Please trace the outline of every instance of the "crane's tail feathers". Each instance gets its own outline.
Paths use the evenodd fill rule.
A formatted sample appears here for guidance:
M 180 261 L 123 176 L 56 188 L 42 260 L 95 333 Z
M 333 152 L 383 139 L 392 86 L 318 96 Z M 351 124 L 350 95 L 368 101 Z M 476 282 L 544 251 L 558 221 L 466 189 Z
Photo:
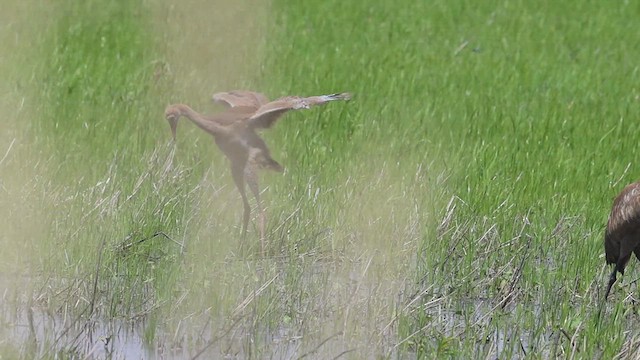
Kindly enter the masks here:
M 276 161 L 270 158 L 269 159 L 265 159 L 265 162 L 261 165 L 264 167 L 270 170 L 271 170 L 282 173 L 284 170 L 283 166 Z
M 254 156 L 253 158 L 254 166 L 257 166 L 258 168 L 271 170 L 273 171 L 282 173 L 284 170 L 283 166 L 269 156 L 264 156 L 264 154 L 260 154 L 260 156 Z

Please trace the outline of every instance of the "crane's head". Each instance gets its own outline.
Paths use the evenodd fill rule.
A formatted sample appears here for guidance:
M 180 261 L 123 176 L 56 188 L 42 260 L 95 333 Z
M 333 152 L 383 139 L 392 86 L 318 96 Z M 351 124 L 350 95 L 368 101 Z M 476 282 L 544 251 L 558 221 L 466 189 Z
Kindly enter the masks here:
M 173 105 L 170 105 L 166 108 L 165 113 L 165 117 L 169 123 L 174 141 L 175 141 L 176 137 L 177 126 L 178 120 L 182 114 L 179 108 Z

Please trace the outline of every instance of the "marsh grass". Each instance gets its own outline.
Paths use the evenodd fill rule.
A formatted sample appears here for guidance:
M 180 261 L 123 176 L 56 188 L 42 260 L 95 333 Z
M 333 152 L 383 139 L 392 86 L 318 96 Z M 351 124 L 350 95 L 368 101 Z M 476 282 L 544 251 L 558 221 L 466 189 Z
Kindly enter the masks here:
M 31 12 L 30 3 L 14 3 L 3 17 L 0 108 L 11 115 L 0 137 L 1 222 L 3 303 L 10 304 L 3 320 L 1 351 L 23 358 L 83 357 L 100 350 L 107 336 L 115 339 L 105 357 L 142 356 L 272 358 L 466 358 L 635 357 L 637 350 L 636 270 L 633 263 L 597 319 L 602 288 L 609 270 L 603 266 L 602 233 L 612 197 L 637 176 L 638 58 L 640 39 L 633 27 L 639 9 L 631 3 L 481 2 L 472 7 L 461 1 L 403 2 L 245 2 L 232 4 L 195 0 L 174 4 L 168 1 L 60 3 Z M 353 101 L 290 114 L 264 135 L 276 159 L 285 165 L 285 173 L 261 175 L 268 215 L 268 247 L 262 255 L 253 228 L 245 241 L 238 236 L 242 207 L 225 160 L 207 135 L 187 122 L 180 123 L 177 143 L 172 145 L 162 109 L 170 102 L 184 102 L 205 113 L 216 111 L 209 99 L 212 92 L 234 88 L 260 89 L 272 97 L 348 91 L 355 93 Z M 130 338 L 141 338 L 140 353 L 118 353 Z M 32 329 L 19 336 L 11 330 L 14 323 Z M 29 13 L 42 22 L 27 21 Z

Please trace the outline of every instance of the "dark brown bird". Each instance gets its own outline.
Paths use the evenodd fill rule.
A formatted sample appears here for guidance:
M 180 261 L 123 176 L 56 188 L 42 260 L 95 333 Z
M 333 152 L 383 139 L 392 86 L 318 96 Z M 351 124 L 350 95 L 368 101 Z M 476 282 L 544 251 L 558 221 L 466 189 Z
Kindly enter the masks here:
M 242 198 L 244 208 L 242 232 L 242 237 L 246 235 L 251 210 L 245 191 L 245 182 L 255 196 L 260 216 L 259 225 L 261 245 L 264 251 L 265 233 L 265 216 L 260 197 L 257 173 L 257 169 L 264 168 L 282 172 L 284 168 L 270 156 L 270 152 L 266 144 L 256 132 L 257 129 L 269 128 L 285 113 L 290 110 L 305 109 L 332 101 L 341 100 L 349 100 L 352 96 L 348 93 L 344 93 L 307 97 L 290 96 L 281 98 L 271 102 L 262 94 L 249 91 L 233 91 L 224 93 L 218 93 L 213 96 L 214 101 L 226 104 L 229 108 L 223 112 L 210 116 L 202 115 L 183 103 L 170 105 L 165 109 L 165 116 L 170 125 L 174 141 L 176 136 L 177 122 L 181 116 L 185 116 L 199 127 L 213 136 L 216 144 L 230 161 L 232 176 Z
M 633 252 L 639 260 L 640 258 L 640 182 L 636 182 L 626 186 L 613 202 L 613 206 L 609 217 L 604 240 L 606 259 L 607 264 L 615 264 L 615 268 L 611 274 L 605 296 L 607 298 L 612 286 L 615 282 L 617 272 L 624 276 L 624 270 Z

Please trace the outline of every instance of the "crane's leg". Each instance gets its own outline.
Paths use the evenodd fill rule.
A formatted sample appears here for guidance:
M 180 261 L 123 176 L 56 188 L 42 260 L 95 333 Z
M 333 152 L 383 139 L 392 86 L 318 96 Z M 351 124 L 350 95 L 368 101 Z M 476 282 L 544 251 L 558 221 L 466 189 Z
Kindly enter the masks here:
M 246 195 L 245 188 L 244 170 L 244 166 L 232 166 L 232 176 L 235 183 L 242 198 L 244 208 L 243 219 L 242 234 L 242 238 L 245 239 L 246 237 L 248 224 L 250 219 L 250 215 L 251 209 Z
M 265 225 L 266 217 L 261 201 L 260 197 L 260 193 L 257 175 L 255 167 L 251 166 L 247 166 L 245 170 L 245 179 L 256 200 L 258 210 L 259 214 L 259 224 L 260 238 L 262 250 L 263 254 L 265 250 Z

